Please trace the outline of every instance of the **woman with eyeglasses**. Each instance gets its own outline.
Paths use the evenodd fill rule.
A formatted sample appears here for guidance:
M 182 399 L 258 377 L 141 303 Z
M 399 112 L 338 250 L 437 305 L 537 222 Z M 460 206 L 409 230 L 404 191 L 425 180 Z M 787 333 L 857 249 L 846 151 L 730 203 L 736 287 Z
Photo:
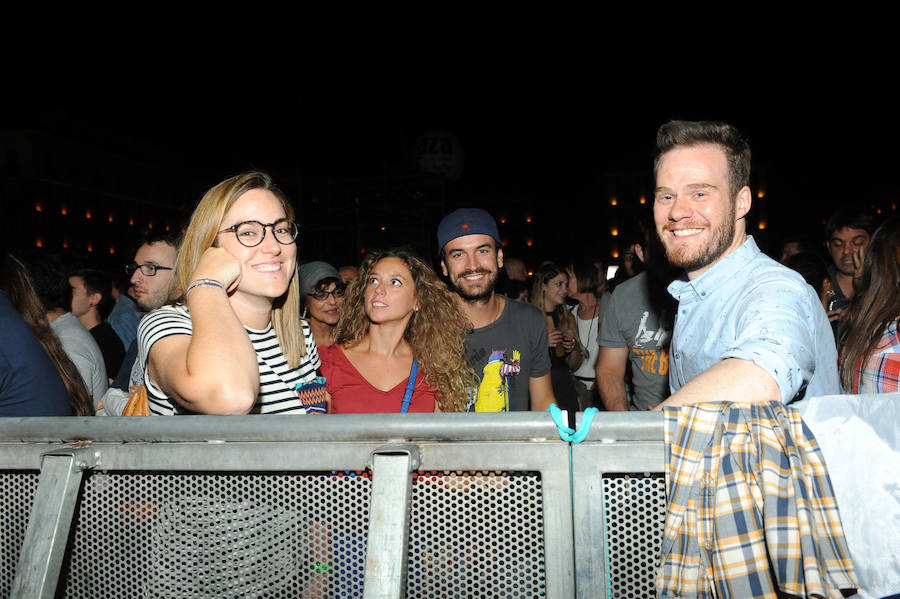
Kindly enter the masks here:
M 461 309 L 455 296 L 437 276 L 431 267 L 409 251 L 395 249 L 369 252 L 361 265 L 358 279 L 348 289 L 337 326 L 335 344 L 321 349 L 322 368 L 331 398 L 330 413 L 367 413 L 465 411 L 468 390 L 474 387 L 474 374 L 464 358 L 465 332 L 471 325 Z
M 316 376 L 320 363 L 310 328 L 300 319 L 298 282 L 296 272 L 298 230 L 290 203 L 266 173 L 252 172 L 229 178 L 208 190 L 195 208 L 176 258 L 175 275 L 184 293 L 183 303 L 165 306 L 145 316 L 138 327 L 139 351 L 150 412 L 163 415 L 187 413 L 224 414 L 262 413 L 323 413 L 325 405 L 324 382 Z
M 310 325 L 317 348 L 327 347 L 334 343 L 334 329 L 339 317 L 339 311 L 344 300 L 345 286 L 337 270 L 330 264 L 320 261 L 313 261 L 301 265 L 299 269 L 299 282 L 303 308 L 303 318 Z

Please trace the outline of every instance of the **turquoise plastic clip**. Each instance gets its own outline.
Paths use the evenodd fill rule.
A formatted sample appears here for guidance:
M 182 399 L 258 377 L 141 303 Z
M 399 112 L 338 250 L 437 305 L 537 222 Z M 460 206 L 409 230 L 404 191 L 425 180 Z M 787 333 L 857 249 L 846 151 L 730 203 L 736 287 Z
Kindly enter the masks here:
M 551 404 L 547 411 L 549 411 L 553 420 L 557 427 L 560 436 L 563 441 L 574 443 L 580 443 L 587 437 L 595 414 L 599 412 L 597 408 L 591 407 L 584 411 L 580 427 L 578 431 L 571 429 L 564 423 L 563 419 L 562 412 L 556 404 Z

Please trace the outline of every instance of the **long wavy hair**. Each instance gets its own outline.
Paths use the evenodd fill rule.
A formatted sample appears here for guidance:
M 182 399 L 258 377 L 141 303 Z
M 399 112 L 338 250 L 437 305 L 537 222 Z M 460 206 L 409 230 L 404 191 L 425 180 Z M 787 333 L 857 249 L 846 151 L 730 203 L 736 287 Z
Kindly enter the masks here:
M 255 189 L 265 189 L 272 193 L 281 203 L 288 220 L 295 220 L 293 207 L 268 174 L 260 171 L 253 171 L 234 176 L 219 183 L 207 191 L 196 206 L 182 240 L 176 259 L 175 276 L 182 290 L 188 289 L 194 272 L 204 251 L 217 243 L 217 234 L 220 230 L 224 215 L 239 198 L 249 191 Z M 299 365 L 301 357 L 307 354 L 300 322 L 300 298 L 298 277 L 293 275 L 285 294 L 273 302 L 272 324 L 278 338 L 281 349 L 290 367 L 295 368 Z
M 546 313 L 545 304 L 545 285 L 552 279 L 561 274 L 568 278 L 568 273 L 557 265 L 553 263 L 548 262 L 541 265 L 533 277 L 533 285 L 529 302 L 538 307 L 542 313 Z M 574 317 L 563 302 L 553 310 L 552 314 L 555 322 L 563 333 L 574 337 L 579 345 L 577 327 Z
M 866 250 L 863 260 L 861 277 L 854 281 L 855 293 L 848 307 L 839 334 L 839 346 L 841 358 L 841 382 L 845 390 L 850 390 L 862 365 L 878 344 L 888 325 L 900 316 L 900 217 L 892 217 L 883 223 L 875 232 Z
M 412 347 L 414 356 L 423 371 L 427 384 L 437 391 L 437 402 L 441 412 L 464 412 L 467 399 L 467 390 L 475 385 L 474 372 L 464 358 L 466 330 L 472 326 L 459 304 L 455 294 L 440 280 L 432 268 L 411 251 L 401 248 L 370 251 L 363 260 L 357 279 L 348 287 L 335 331 L 335 342 L 348 347 L 354 347 L 368 335 L 371 324 L 365 310 L 364 292 L 373 268 L 378 261 L 385 258 L 399 258 L 406 264 L 414 281 L 418 310 L 410 319 L 403 337 Z
M 13 306 L 31 328 L 35 336 L 47 353 L 59 373 L 68 392 L 73 413 L 78 416 L 94 416 L 93 401 L 87 387 L 75 365 L 69 357 L 48 321 L 45 311 L 25 266 L 14 256 L 7 254 L 0 265 L 0 289 L 4 290 Z

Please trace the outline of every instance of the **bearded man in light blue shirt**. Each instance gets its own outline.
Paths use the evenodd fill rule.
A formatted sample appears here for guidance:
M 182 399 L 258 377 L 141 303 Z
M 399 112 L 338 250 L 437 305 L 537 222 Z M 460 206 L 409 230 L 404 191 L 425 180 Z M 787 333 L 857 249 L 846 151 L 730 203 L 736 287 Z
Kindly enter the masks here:
M 796 410 L 786 404 L 802 398 L 840 393 L 836 351 L 831 327 L 816 293 L 799 275 L 764 255 L 746 232 L 745 220 L 753 199 L 749 188 L 750 148 L 734 127 L 723 123 L 672 121 L 658 130 L 654 211 L 656 229 L 671 264 L 684 269 L 686 276 L 667 287 L 678 303 L 669 361 L 671 396 L 655 408 L 664 411 L 666 456 L 667 512 L 660 562 L 655 582 L 658 597 L 710 596 L 747 599 L 786 595 L 835 597 L 852 595 L 857 585 L 834 494 L 820 448 Z
M 660 407 L 709 401 L 756 402 L 779 400 L 786 404 L 801 398 L 840 393 L 834 337 L 821 304 L 813 289 L 796 273 L 764 255 L 746 231 L 746 217 L 753 197 L 749 187 L 750 147 L 733 126 L 722 123 L 673 121 L 662 126 L 657 135 L 656 179 L 654 217 L 657 231 L 671 263 L 685 270 L 687 276 L 670 284 L 669 291 L 679 302 L 670 353 L 670 386 L 673 394 Z

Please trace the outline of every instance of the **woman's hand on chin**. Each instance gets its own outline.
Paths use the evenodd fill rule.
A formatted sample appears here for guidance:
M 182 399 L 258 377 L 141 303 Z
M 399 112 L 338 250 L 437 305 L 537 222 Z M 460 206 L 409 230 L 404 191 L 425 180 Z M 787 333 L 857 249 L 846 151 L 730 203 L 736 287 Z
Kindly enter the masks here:
M 221 283 L 229 293 L 237 287 L 241 277 L 241 264 L 235 257 L 223 248 L 215 247 L 210 247 L 203 253 L 193 274 L 192 280 L 196 280 L 206 278 L 215 280 Z

